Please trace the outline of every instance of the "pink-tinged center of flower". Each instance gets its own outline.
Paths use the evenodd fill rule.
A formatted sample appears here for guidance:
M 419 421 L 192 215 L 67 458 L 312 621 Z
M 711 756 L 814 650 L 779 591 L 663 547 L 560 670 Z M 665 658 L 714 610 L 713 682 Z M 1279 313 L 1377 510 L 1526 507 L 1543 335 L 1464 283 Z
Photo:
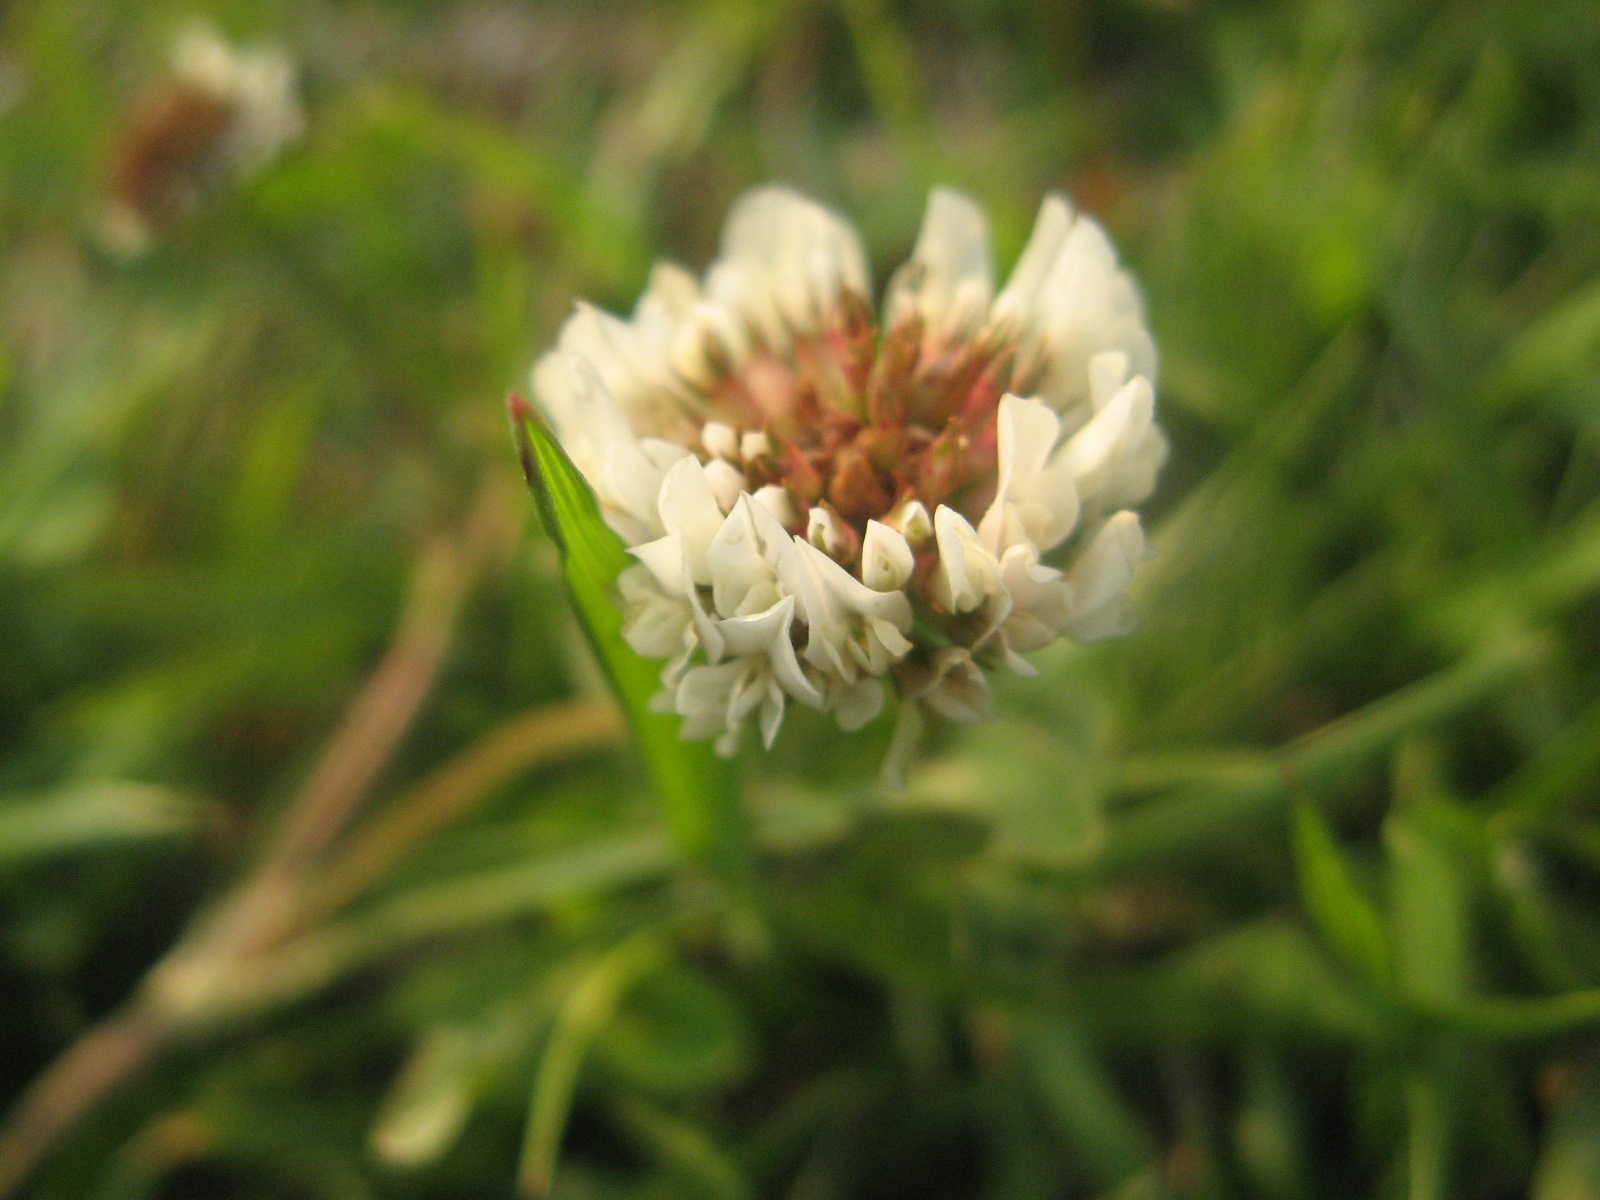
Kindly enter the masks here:
M 790 532 L 805 533 L 813 507 L 823 507 L 841 535 L 828 551 L 845 566 L 853 565 L 870 519 L 900 527 L 898 516 L 918 502 L 929 515 L 944 503 L 975 521 L 993 500 L 997 465 L 995 414 L 1000 398 L 1013 383 L 1014 351 L 996 336 L 942 343 L 927 338 L 915 316 L 881 331 L 862 297 L 845 295 L 834 318 L 818 332 L 798 337 L 782 351 L 760 345 L 716 371 L 705 389 L 701 429 L 711 422 L 733 429 L 736 443 L 748 445 L 747 433 L 762 433 L 757 452 L 739 460 L 749 493 L 773 484 L 788 491 L 797 517 Z M 920 567 L 932 562 L 932 546 L 918 556 Z

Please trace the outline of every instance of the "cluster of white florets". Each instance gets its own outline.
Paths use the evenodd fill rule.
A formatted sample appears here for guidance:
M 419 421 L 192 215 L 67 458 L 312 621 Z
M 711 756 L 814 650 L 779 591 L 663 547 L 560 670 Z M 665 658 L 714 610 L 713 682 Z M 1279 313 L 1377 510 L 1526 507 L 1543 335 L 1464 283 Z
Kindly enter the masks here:
M 682 716 L 684 737 L 711 737 L 729 754 L 752 716 L 770 746 L 790 700 L 829 712 L 849 731 L 879 715 L 893 686 L 906 713 L 922 705 L 951 719 L 978 720 L 986 712 L 989 668 L 1032 672 L 1024 656 L 1063 635 L 1089 642 L 1128 630 L 1127 586 L 1146 549 L 1134 505 L 1149 494 L 1167 447 L 1153 420 L 1154 352 L 1137 291 L 1100 227 L 1054 195 L 1044 202 L 1033 235 L 1005 286 L 996 294 L 985 217 L 966 197 L 934 191 L 913 257 L 890 281 L 880 328 L 870 307 L 867 263 L 854 229 L 833 213 L 783 188 L 749 192 L 729 215 L 720 256 L 701 283 L 678 266 L 659 264 L 630 321 L 581 305 L 534 372 L 534 390 L 568 452 L 595 489 L 605 515 L 639 560 L 618 582 L 628 611 L 624 636 L 641 656 L 666 660 L 658 704 Z
M 136 104 L 113 148 L 109 198 L 100 229 L 111 250 L 133 256 L 148 250 L 154 234 L 161 224 L 190 213 L 205 192 L 219 184 L 241 181 L 262 168 L 305 131 L 305 119 L 297 93 L 294 63 L 282 49 L 267 46 L 243 49 L 225 40 L 209 24 L 196 23 L 181 29 L 172 46 L 170 78 Z

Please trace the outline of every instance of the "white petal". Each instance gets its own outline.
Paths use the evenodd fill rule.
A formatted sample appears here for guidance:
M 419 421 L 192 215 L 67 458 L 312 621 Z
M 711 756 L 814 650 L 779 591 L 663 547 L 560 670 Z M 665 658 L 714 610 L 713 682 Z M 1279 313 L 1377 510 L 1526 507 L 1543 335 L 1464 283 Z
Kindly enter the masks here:
M 1024 541 L 1037 544 L 1041 536 L 1052 535 L 1067 514 L 1056 509 L 1070 507 L 1070 520 L 1076 520 L 1076 490 L 1061 495 L 1055 488 L 1047 493 L 1040 489 L 1041 476 L 1060 429 L 1060 418 L 1044 404 L 1008 394 L 1002 398 L 997 413 L 998 480 L 995 499 L 979 524 L 979 535 L 986 548 L 997 557 L 1009 546 Z
M 869 520 L 861 549 L 861 577 L 866 586 L 876 591 L 887 592 L 903 589 L 910 578 L 914 567 L 914 557 L 906 538 L 899 532 L 875 520 Z
M 744 474 L 736 467 L 724 459 L 712 459 L 704 468 L 706 478 L 711 487 L 721 513 L 730 512 L 742 492 L 746 482 Z
M 727 619 L 720 622 L 719 628 L 726 640 L 727 652 L 735 657 L 767 656 L 771 647 L 780 637 L 787 641 L 789 627 L 793 619 L 795 607 L 794 597 L 784 598 L 762 613 Z
M 684 554 L 682 533 L 674 532 L 655 540 L 630 547 L 629 552 L 648 568 L 665 591 L 670 595 L 680 595 L 683 590 L 683 574 Z
M 722 256 L 707 275 L 707 292 L 711 299 L 745 320 L 771 344 L 786 345 L 790 332 L 814 330 L 828 316 L 844 288 L 866 295 L 869 277 L 865 256 L 854 230 L 841 218 L 787 188 L 768 186 L 746 193 L 733 207 L 724 230 Z
M 1026 659 L 1021 657 L 1015 650 L 1008 646 L 1004 656 L 1006 665 L 1016 674 L 1030 678 L 1038 676 L 1038 668 Z
M 913 643 L 906 635 L 913 629 L 914 621 L 908 602 L 905 610 L 906 614 L 904 622 L 869 614 L 868 622 L 874 634 L 896 659 L 905 656 L 913 647 Z
M 627 610 L 622 631 L 624 638 L 635 652 L 648 659 L 672 659 L 684 649 L 686 634 L 692 633 L 692 619 L 689 607 L 683 599 L 666 596 L 655 586 L 652 575 L 642 567 L 632 567 L 622 573 L 619 585 Z
M 949 189 L 936 188 L 931 193 L 913 258 L 927 265 L 931 272 L 953 281 L 974 278 L 992 283 L 993 272 L 990 257 L 987 221 L 982 209 L 967 196 Z
M 1001 481 L 1003 488 L 1008 478 L 1024 487 L 1029 486 L 1044 466 L 1059 434 L 1061 418 L 1039 401 L 1006 394 L 1001 400 L 997 415 L 997 431 Z
M 685 562 L 684 571 L 686 597 L 689 603 L 697 637 L 708 662 L 714 664 L 720 662 L 724 654 L 725 642 L 716 622 L 706 610 L 698 589 L 689 585 L 688 566 Z
M 785 622 L 782 635 L 775 639 L 769 647 L 768 655 L 773 676 L 788 694 L 814 708 L 821 708 L 824 703 L 824 696 L 802 669 L 789 633 L 789 623 Z M 793 597 L 788 597 L 785 602 L 793 604 Z
M 658 660 L 675 658 L 683 648 L 683 633 L 690 627 L 685 605 L 675 606 L 663 600 L 658 603 L 637 610 L 624 626 L 623 635 L 629 646 L 641 657 Z
M 785 710 L 785 693 L 776 684 L 776 680 L 770 680 L 760 708 L 760 723 L 763 745 L 768 751 L 772 748 L 781 726 Z
M 1086 500 L 1117 504 L 1135 503 L 1148 495 L 1165 452 L 1165 442 L 1153 426 L 1153 392 L 1147 380 L 1135 376 L 1088 421 L 1060 451 L 1061 469 L 1075 478 L 1079 491 Z
M 596 493 L 604 506 L 617 508 L 634 522 L 643 536 L 660 537 L 664 531 L 660 522 L 657 502 L 665 472 L 649 460 L 638 444 L 631 440 L 612 440 L 604 446 L 599 478 L 595 484 Z
M 749 500 L 741 497 L 720 527 L 707 553 L 707 565 L 711 580 L 713 606 L 723 618 L 746 615 L 767 610 L 778 598 L 775 566 L 763 552 L 756 530 Z
M 534 392 L 559 437 L 581 470 L 588 474 L 597 461 L 599 448 L 612 440 L 630 440 L 635 436 L 621 409 L 591 364 L 581 357 L 559 348 L 543 356 L 535 366 L 532 381 Z
M 653 266 L 648 287 L 641 296 L 635 310 L 635 326 L 642 326 L 652 321 L 675 325 L 687 319 L 700 299 L 700 286 L 693 274 L 676 263 L 661 261 Z
M 674 697 L 674 705 L 678 714 L 684 718 L 679 734 L 686 739 L 701 738 L 726 731 L 728 724 L 728 711 L 734 690 L 749 668 L 745 663 L 736 660 L 727 663 L 695 667 L 685 674 Z
M 1031 547 L 1017 546 L 1008 551 L 1000 566 L 1001 581 L 1009 601 L 1009 610 L 1004 616 L 1001 631 L 1007 648 L 1025 652 L 1039 649 L 1052 642 L 1072 616 L 1073 591 L 1063 580 L 1062 571 L 1041 564 Z
M 806 543 L 798 543 L 803 556 L 824 588 L 831 602 L 847 613 L 876 617 L 887 621 L 899 629 L 909 631 L 913 617 L 905 594 L 897 590 L 878 590 L 870 588 L 835 561 Z
M 561 329 L 558 346 L 572 363 L 582 363 L 600 388 L 610 396 L 632 435 L 657 434 L 691 445 L 698 425 L 688 414 L 672 361 L 673 348 L 686 322 L 673 314 L 670 307 L 681 299 L 646 292 L 631 323 L 582 302 Z M 583 432 L 603 439 L 620 435 L 614 431 L 599 431 L 590 420 L 584 429 L 573 428 L 561 417 L 563 441 Z M 675 279 L 669 268 L 662 279 Z M 666 282 L 668 293 L 676 286 Z
M 686 457 L 673 464 L 664 476 L 658 500 L 658 510 L 663 525 L 668 531 L 682 533 L 684 549 L 695 583 L 704 587 L 712 582 L 706 562 L 706 554 L 724 519 L 723 512 L 703 466 L 694 457 Z
M 968 198 L 945 188 L 932 191 L 912 259 L 896 276 L 885 303 L 886 320 L 891 326 L 915 313 L 921 317 L 930 336 L 945 339 L 976 328 L 986 314 L 994 290 L 987 221 L 980 207 Z
M 681 533 L 672 533 L 654 542 L 632 547 L 628 550 L 646 566 L 667 595 L 687 600 L 697 636 L 709 662 L 716 663 L 723 655 L 723 640 L 701 601 Z
M 1113 247 L 1098 223 L 1083 215 L 1074 216 L 1064 200 L 1050 196 L 1041 209 L 1034 233 L 1007 285 L 992 307 L 996 318 L 1016 331 L 1024 346 L 1023 360 L 1042 363 L 1043 373 L 1037 389 L 1052 406 L 1067 410 L 1087 400 L 1091 389 L 1089 362 L 1104 351 L 1124 353 L 1131 372 L 1155 379 L 1156 359 L 1153 342 L 1145 326 L 1142 302 L 1130 276 L 1119 267 Z
M 828 705 L 841 729 L 850 732 L 860 729 L 876 717 L 882 709 L 885 698 L 885 688 L 879 679 L 864 675 L 851 684 L 836 682 L 829 690 Z
M 762 657 L 766 659 L 774 679 L 787 692 L 803 702 L 818 708 L 823 704 L 823 696 L 801 670 L 790 633 L 796 609 L 795 597 L 786 596 L 765 613 L 725 620 L 719 626 L 731 654 L 747 657 Z
M 579 301 L 574 313 L 562 327 L 558 344 L 562 350 L 588 364 L 605 388 L 625 411 L 640 383 L 639 368 L 640 351 L 633 331 L 626 322 L 590 304 Z
M 1058 194 L 1049 194 L 1043 201 L 1028 241 L 995 305 L 995 314 L 1018 318 L 1031 309 L 1072 223 L 1073 213 L 1070 204 Z
M 641 452 L 662 476 L 680 459 L 693 456 L 690 451 L 680 444 L 655 437 L 648 436 L 639 438 L 637 444 Z
M 1093 408 L 1098 412 L 1124 385 L 1128 379 L 1130 367 L 1128 355 L 1119 349 L 1096 354 L 1089 362 L 1089 389 Z
M 778 485 L 765 485 L 752 494 L 753 501 L 771 514 L 786 529 L 798 523 L 799 517 L 789 490 Z
M 913 642 L 892 622 L 873 616 L 866 616 L 862 627 L 850 644 L 850 650 L 867 675 L 882 675 L 908 655 L 914 647 Z
M 998 586 L 995 559 L 980 542 L 970 523 L 956 511 L 942 504 L 935 513 L 934 521 L 939 560 L 932 579 L 933 596 L 936 602 L 954 614 L 976 610 Z
M 796 537 L 794 541 L 796 553 L 786 565 L 785 583 L 798 598 L 808 631 L 805 655 L 807 661 L 822 671 L 848 679 L 854 679 L 856 668 L 846 649 L 850 634 L 844 608 L 838 597 L 830 592 L 822 573 L 821 562 L 837 567 L 836 563 L 811 544 Z
M 718 334 L 726 333 L 748 349 L 760 344 L 782 348 L 788 345 L 790 333 L 778 296 L 779 282 L 758 265 L 724 258 L 713 263 L 706 276 L 706 291 L 716 302 L 706 306 L 703 320 L 704 330 L 691 344 L 680 344 L 677 357 L 680 368 L 693 379 L 693 371 L 712 373 L 706 344 L 716 347 L 720 341 Z M 725 320 L 729 329 L 721 330 L 714 323 Z
M 909 602 L 902 591 L 874 591 L 812 545 L 796 538 L 794 542 L 802 569 L 796 572 L 797 593 L 801 596 L 809 631 L 805 657 L 815 667 L 852 683 L 861 669 L 877 674 L 908 653 L 912 645 L 900 633 L 911 630 L 912 616 Z
M 1051 463 L 1035 480 L 1031 495 L 1018 506 L 1019 516 L 1028 531 L 1030 540 L 1042 553 L 1052 550 L 1067 538 L 1077 526 L 1081 505 L 1077 481 L 1070 471 L 1063 469 L 1059 464 Z
M 1110 518 L 1069 569 L 1066 580 L 1073 592 L 1073 618 L 1066 629 L 1079 641 L 1091 641 L 1122 632 L 1127 622 L 1122 603 L 1135 569 L 1145 556 L 1145 540 L 1137 514 L 1123 510 Z
M 782 565 L 792 553 L 791 536 L 768 505 L 755 503 L 751 500 L 748 505 L 751 522 L 763 555 L 781 571 Z
M 819 504 L 812 507 L 808 515 L 806 541 L 812 546 L 830 556 L 838 554 L 844 546 L 844 534 L 840 521 L 830 509 Z
M 673 371 L 692 385 L 702 388 L 710 388 L 719 373 L 743 359 L 749 348 L 748 339 L 739 327 L 738 320 L 721 305 L 701 302 L 696 304 L 675 331 L 666 355 Z
M 1088 386 L 1087 362 L 1099 352 L 1113 349 L 1128 354 L 1131 372 L 1155 379 L 1156 361 L 1153 342 L 1144 326 L 1142 301 L 1130 276 L 1118 267 L 1114 250 L 1099 223 L 1080 216 L 1063 247 L 1059 262 L 1039 296 L 1040 314 L 1057 359 L 1053 388 L 1064 403 L 1077 399 Z

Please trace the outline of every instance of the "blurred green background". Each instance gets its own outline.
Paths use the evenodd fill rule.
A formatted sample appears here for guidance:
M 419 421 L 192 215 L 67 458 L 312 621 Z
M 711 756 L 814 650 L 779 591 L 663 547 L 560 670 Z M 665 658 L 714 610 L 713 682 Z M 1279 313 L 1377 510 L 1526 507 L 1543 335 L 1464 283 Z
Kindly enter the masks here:
M 578 1198 L 1600 1197 L 1600 17 L 1590 0 L 1164 0 L 666 0 L 655 4 L 17 1 L 0 9 L 0 1083 L 11 1110 L 0 1179 L 40 1198 L 489 1197 L 524 1192 Z M 792 182 L 860 224 L 880 280 L 909 251 L 929 186 L 956 185 L 987 205 L 1006 266 L 1047 190 L 1064 189 L 1108 225 L 1143 284 L 1164 365 L 1158 408 L 1175 450 L 1148 515 L 1157 555 L 1141 580 L 1139 633 L 1089 651 L 1054 647 L 1039 679 L 1006 681 L 993 725 L 939 732 L 905 795 L 874 790 L 886 729 L 845 738 L 821 719 L 792 718 L 775 752 L 740 763 L 762 857 L 756 896 L 735 902 L 672 855 L 641 768 L 619 733 L 516 474 L 501 406 L 579 295 L 626 310 L 659 254 L 703 268 L 731 198 L 764 180 Z M 171 40 L 194 17 L 294 58 L 306 132 L 257 173 L 212 180 L 131 254 L 104 233 L 108 187 L 168 77 Z

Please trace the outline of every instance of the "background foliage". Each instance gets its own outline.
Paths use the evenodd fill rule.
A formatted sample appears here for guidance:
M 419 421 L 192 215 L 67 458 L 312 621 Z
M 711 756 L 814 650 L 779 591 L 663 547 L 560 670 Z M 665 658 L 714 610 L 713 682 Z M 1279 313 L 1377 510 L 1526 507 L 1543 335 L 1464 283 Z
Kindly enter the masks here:
M 552 1187 L 559 1197 L 1600 1197 L 1600 127 L 1600 24 L 1587 0 L 1217 2 L 1132 0 L 677 0 L 609 5 L 218 0 L 203 11 L 234 38 L 281 41 L 300 63 L 308 134 L 257 177 L 216 192 L 133 261 L 109 253 L 95 232 L 110 148 L 194 4 L 23 0 L 0 13 L 0 1073 L 13 1097 L 63 1052 L 56 1089 L 19 1102 L 0 1166 L 62 1137 L 25 1187 L 39 1197 L 484 1197 Z M 751 887 L 720 886 L 679 860 L 567 609 L 555 558 L 516 479 L 501 403 L 578 294 L 627 308 L 657 253 L 703 266 L 730 198 L 765 179 L 792 181 L 860 221 L 880 275 L 908 251 L 929 185 L 958 185 L 988 205 L 1009 262 L 1044 191 L 1063 187 L 1108 223 L 1143 282 L 1164 360 L 1159 402 L 1176 450 L 1151 511 L 1158 555 L 1142 581 L 1143 629 L 1124 643 L 1048 654 L 1041 677 L 1006 684 L 995 725 L 942 732 L 904 796 L 871 789 L 885 736 L 792 721 L 774 754 L 741 763 L 760 861 Z

